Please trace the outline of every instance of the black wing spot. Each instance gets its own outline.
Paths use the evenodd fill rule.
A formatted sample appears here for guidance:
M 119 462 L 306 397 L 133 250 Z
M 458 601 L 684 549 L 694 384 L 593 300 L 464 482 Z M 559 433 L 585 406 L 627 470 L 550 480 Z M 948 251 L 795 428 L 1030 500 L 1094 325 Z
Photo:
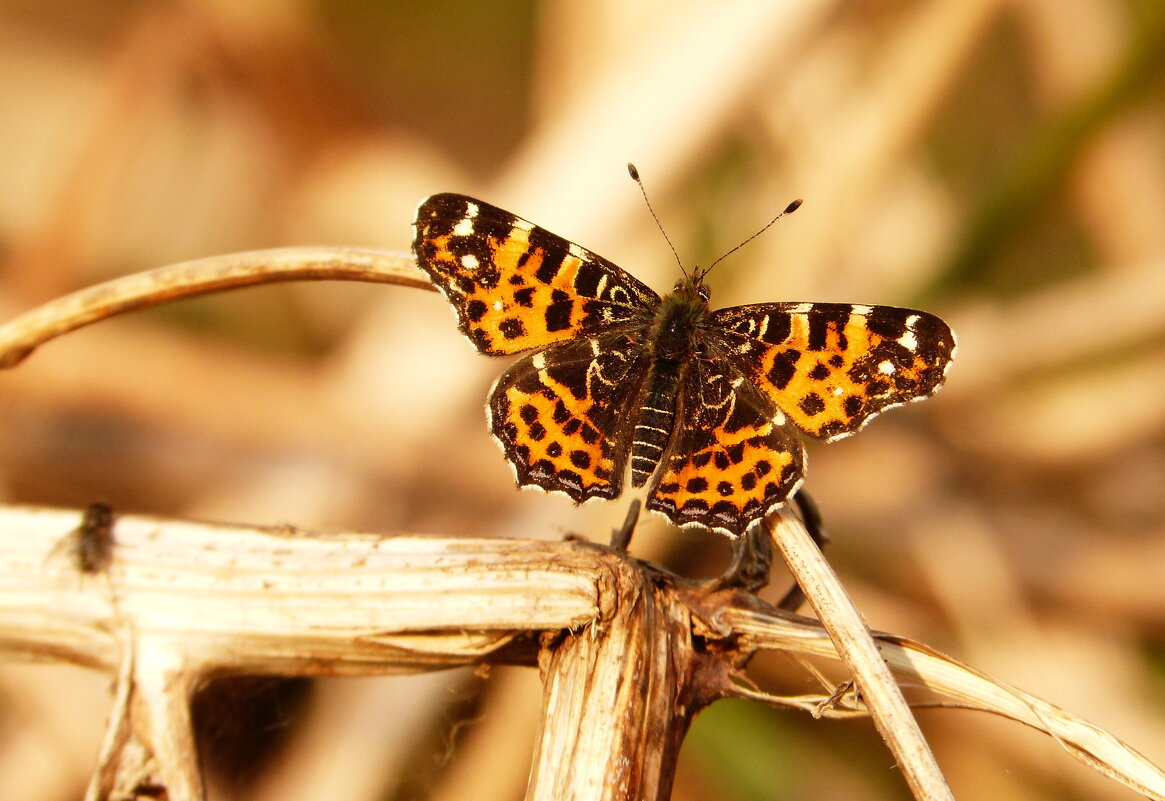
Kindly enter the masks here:
M 552 332 L 564 330 L 569 328 L 572 310 L 574 305 L 571 300 L 567 299 L 566 300 L 554 301 L 547 306 L 545 313 L 545 320 L 547 331 Z
M 526 334 L 526 330 L 522 321 L 516 318 L 506 318 L 498 325 L 499 329 L 505 338 L 509 340 L 515 339 Z
M 697 477 L 689 480 L 685 487 L 686 491 L 695 494 L 701 493 L 707 490 L 708 486 L 708 483 L 706 479 L 702 477 Z
M 824 401 L 818 393 L 809 393 L 802 398 L 799 403 L 800 408 L 807 416 L 814 416 L 824 411 L 826 407 Z
M 744 454 L 744 443 L 736 443 L 725 450 L 732 464 L 738 464 L 742 461 Z
M 467 318 L 472 322 L 477 323 L 484 317 L 488 310 L 487 306 L 483 301 L 476 299 L 472 299 L 466 303 L 465 308 Z
M 785 389 L 795 374 L 796 365 L 802 353 L 794 348 L 781 353 L 777 354 L 774 358 L 772 366 L 768 372 L 767 377 L 778 390 Z

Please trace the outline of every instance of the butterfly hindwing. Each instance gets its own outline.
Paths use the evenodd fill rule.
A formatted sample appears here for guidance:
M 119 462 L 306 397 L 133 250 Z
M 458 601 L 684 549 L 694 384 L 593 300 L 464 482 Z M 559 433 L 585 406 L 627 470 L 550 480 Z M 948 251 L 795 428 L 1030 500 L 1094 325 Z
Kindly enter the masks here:
M 925 398 L 938 390 L 955 352 L 954 333 L 941 319 L 925 312 L 902 308 L 829 303 L 771 303 L 720 309 L 710 315 L 711 323 L 719 329 L 731 360 L 765 392 L 799 428 L 816 437 L 833 440 L 856 432 L 873 416 L 890 407 Z
M 614 498 L 620 494 L 632 436 L 633 409 L 641 395 L 649 364 L 648 352 L 632 333 L 611 333 L 595 338 L 570 341 L 524 357 L 500 377 L 491 391 L 488 405 L 491 429 L 516 473 L 517 483 L 565 493 L 578 503 L 593 497 Z
M 804 455 L 800 436 L 773 402 L 728 362 L 721 358 L 694 360 L 681 383 L 675 430 L 656 480 L 649 493 L 646 508 L 662 513 L 679 526 L 697 525 L 739 536 L 749 524 L 786 500 L 801 482 L 804 468 Z
M 660 302 L 657 294 L 632 276 L 596 254 L 508 212 L 478 200 L 455 194 L 439 194 L 426 199 L 417 210 L 413 248 L 419 263 L 457 311 L 460 329 L 482 353 L 496 355 L 515 353 L 650 319 L 650 311 Z

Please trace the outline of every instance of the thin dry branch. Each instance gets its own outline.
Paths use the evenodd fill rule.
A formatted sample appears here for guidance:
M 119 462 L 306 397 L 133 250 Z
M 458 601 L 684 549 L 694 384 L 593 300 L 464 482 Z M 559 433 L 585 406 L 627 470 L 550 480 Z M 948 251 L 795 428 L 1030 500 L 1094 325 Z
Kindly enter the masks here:
M 904 686 L 918 685 L 936 694 L 938 702 L 911 702 L 913 706 L 948 706 L 993 713 L 1021 723 L 1051 736 L 1062 748 L 1094 769 L 1152 799 L 1165 799 L 1165 771 L 1134 749 L 1099 727 L 1035 696 L 982 673 L 946 655 L 914 641 L 884 632 L 872 632 L 879 654 Z M 836 660 L 837 650 L 824 628 L 815 621 L 794 619 L 771 610 L 749 609 L 740 604 L 718 610 L 711 619 L 718 630 L 732 631 L 747 636 L 754 647 Z M 827 717 L 849 717 L 866 712 L 862 703 L 830 703 L 829 692 L 795 697 L 776 697 L 744 687 L 737 687 L 736 695 L 788 708 L 795 708 Z

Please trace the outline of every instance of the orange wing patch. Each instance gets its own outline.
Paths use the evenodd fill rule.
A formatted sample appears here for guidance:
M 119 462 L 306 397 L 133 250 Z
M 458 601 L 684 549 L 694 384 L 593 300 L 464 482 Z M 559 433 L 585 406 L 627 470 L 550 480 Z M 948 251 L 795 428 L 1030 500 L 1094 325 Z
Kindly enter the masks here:
M 712 315 L 725 329 L 731 357 L 773 400 L 799 428 L 816 437 L 834 440 L 856 432 L 871 418 L 885 409 L 932 395 L 941 384 L 955 351 L 954 335 L 945 323 L 931 314 L 907 309 L 839 304 L 801 304 L 775 303 L 719 310 Z
M 515 353 L 572 338 L 585 317 L 584 303 L 573 296 L 571 285 L 577 276 L 581 260 L 572 254 L 564 258 L 550 274 L 550 283 L 535 282 L 535 277 L 547 264 L 547 253 L 528 242 L 526 229 L 514 228 L 504 240 L 488 239 L 492 261 L 483 269 L 497 271 L 497 285 L 490 286 L 465 280 L 459 308 L 467 335 L 484 351 L 499 354 Z M 458 272 L 462 276 L 470 276 L 484 267 L 470 254 L 458 257 L 450 247 L 454 237 L 446 236 L 432 239 L 434 268 Z

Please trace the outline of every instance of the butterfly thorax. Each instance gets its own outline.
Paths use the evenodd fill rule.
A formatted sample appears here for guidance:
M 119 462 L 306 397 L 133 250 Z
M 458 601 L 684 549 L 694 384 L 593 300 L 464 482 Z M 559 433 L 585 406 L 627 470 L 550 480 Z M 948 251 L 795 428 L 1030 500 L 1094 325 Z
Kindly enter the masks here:
M 709 312 L 707 289 L 696 280 L 688 278 L 678 282 L 672 293 L 663 298 L 656 310 L 648 338 L 652 359 L 634 431 L 631 458 L 632 486 L 643 486 L 659 465 L 675 424 L 678 388 L 690 360 L 702 350 L 701 324 Z
M 649 337 L 653 357 L 658 361 L 684 362 L 688 359 L 699 344 L 700 324 L 709 312 L 707 288 L 692 279 L 684 279 L 677 283 L 673 291 L 662 299 L 656 311 Z

